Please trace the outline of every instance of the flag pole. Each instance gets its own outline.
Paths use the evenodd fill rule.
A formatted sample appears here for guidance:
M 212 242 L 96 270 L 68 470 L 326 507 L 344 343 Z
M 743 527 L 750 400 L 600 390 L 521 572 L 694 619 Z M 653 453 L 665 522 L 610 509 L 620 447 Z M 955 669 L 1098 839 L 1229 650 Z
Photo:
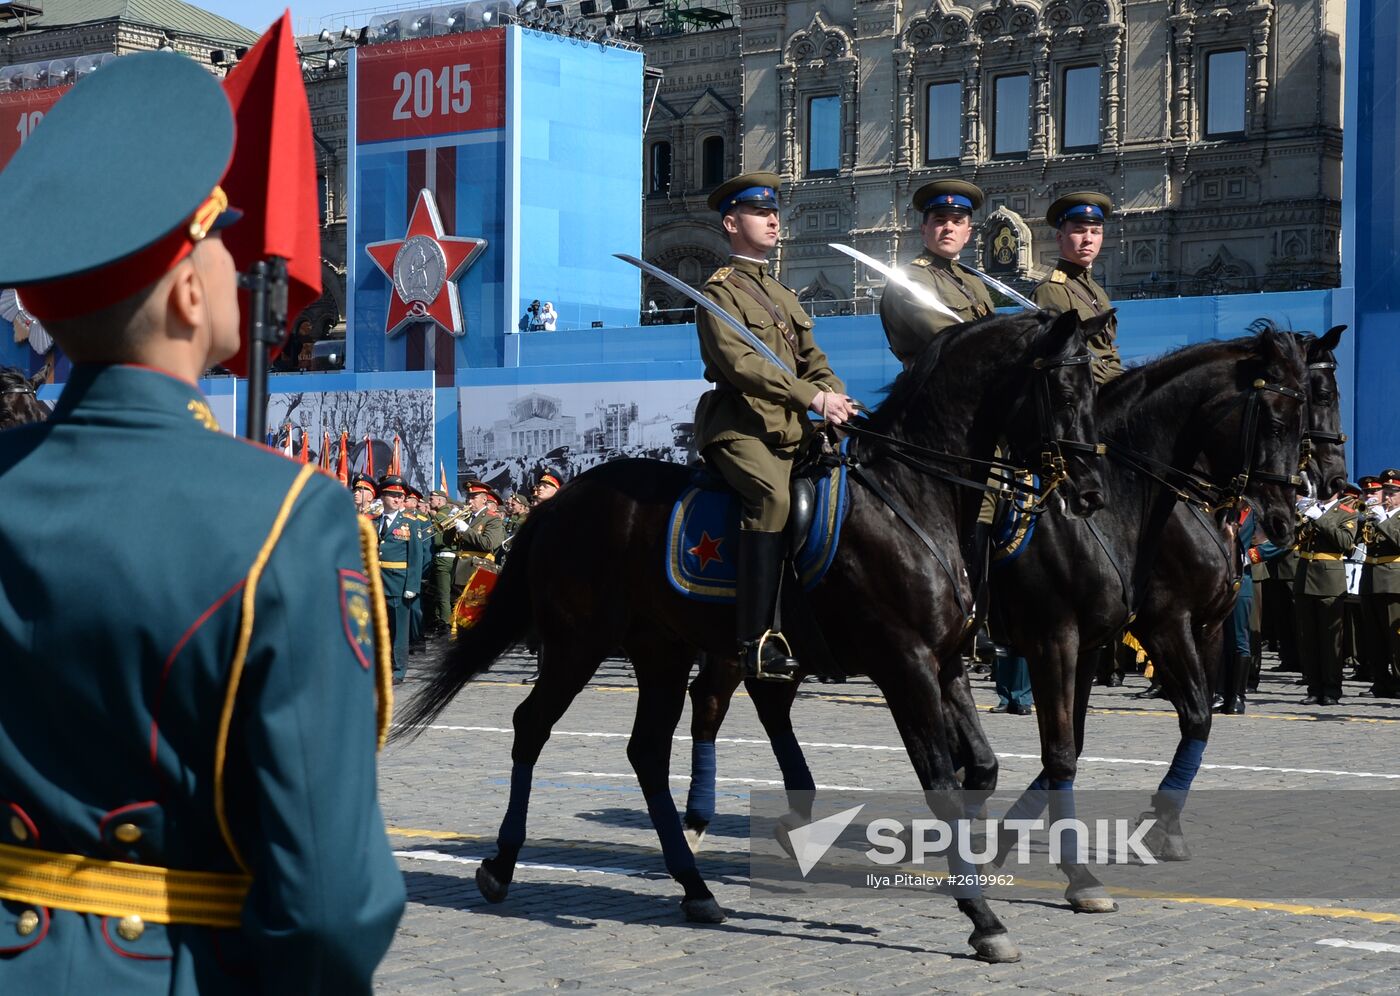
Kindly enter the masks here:
M 240 274 L 239 284 L 250 292 L 248 367 L 248 396 L 245 425 L 245 438 L 259 442 L 265 442 L 266 413 L 268 402 L 268 354 L 271 347 L 281 343 L 286 332 L 288 280 L 285 260 L 279 256 L 255 262 L 246 274 Z

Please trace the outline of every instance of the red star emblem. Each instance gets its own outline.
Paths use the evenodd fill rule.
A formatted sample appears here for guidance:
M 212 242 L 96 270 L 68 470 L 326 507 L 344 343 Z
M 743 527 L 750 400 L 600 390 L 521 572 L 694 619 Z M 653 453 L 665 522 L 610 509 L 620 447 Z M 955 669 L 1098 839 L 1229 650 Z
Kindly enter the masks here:
M 392 292 L 386 322 L 386 336 L 394 336 L 410 323 L 430 319 L 453 335 L 459 336 L 465 333 L 457 279 L 487 246 L 486 239 L 445 235 L 434 197 L 429 189 L 421 189 L 408 228 L 403 238 L 368 244 L 366 251 L 391 284 Z
M 700 563 L 700 572 L 704 572 L 711 561 L 725 563 L 719 552 L 719 548 L 725 537 L 711 538 L 707 531 L 702 531 L 702 537 L 696 546 L 688 549 L 687 553 L 698 558 Z

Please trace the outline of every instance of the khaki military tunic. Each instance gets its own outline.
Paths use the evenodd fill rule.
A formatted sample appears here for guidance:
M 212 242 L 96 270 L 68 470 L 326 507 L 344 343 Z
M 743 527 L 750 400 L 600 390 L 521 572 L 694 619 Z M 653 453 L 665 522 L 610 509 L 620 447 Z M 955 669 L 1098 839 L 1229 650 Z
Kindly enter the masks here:
M 1301 527 L 1299 538 L 1299 560 L 1294 581 L 1295 607 L 1299 657 L 1308 685 L 1308 695 L 1340 699 L 1342 692 L 1342 643 L 1344 604 L 1346 589 L 1345 559 L 1356 546 L 1359 516 L 1353 506 L 1339 502 L 1321 516 Z
M 744 528 L 768 531 L 782 530 L 788 515 L 790 470 L 800 446 L 814 431 L 806 412 L 819 391 L 843 392 L 844 388 L 812 336 L 812 319 L 802 310 L 795 293 L 772 277 L 764 263 L 732 256 L 731 264 L 713 273 L 703 289 L 705 296 L 739 319 L 794 372 L 779 369 L 730 328 L 701 308 L 697 313 L 697 327 L 705 378 L 717 386 L 700 398 L 695 415 L 696 446 L 708 461 L 741 496 L 744 507 L 741 522 Z M 772 309 L 745 290 L 745 281 Z
M 1033 301 L 1043 309 L 1057 314 L 1073 310 L 1084 320 L 1106 314 L 1112 306 L 1107 294 L 1086 269 L 1061 258 L 1048 278 L 1037 286 L 1031 294 Z M 1116 316 L 1109 319 L 1104 328 L 1086 343 L 1088 348 L 1095 358 L 1091 365 L 1096 384 L 1102 384 L 1120 375 L 1124 369 L 1116 344 Z
M 1378 521 L 1368 520 L 1361 526 L 1367 552 L 1360 590 L 1364 622 L 1369 631 L 1367 643 L 1375 652 L 1372 692 L 1377 695 L 1390 696 L 1400 694 L 1400 511 Z
M 906 288 L 890 282 L 880 298 L 879 313 L 892 352 L 908 368 L 939 332 L 957 323 L 953 319 L 918 302 Z M 986 285 L 956 262 L 926 250 L 911 262 L 905 271 L 913 282 L 933 292 L 941 302 L 957 314 L 959 322 L 969 322 L 992 314 L 994 307 Z

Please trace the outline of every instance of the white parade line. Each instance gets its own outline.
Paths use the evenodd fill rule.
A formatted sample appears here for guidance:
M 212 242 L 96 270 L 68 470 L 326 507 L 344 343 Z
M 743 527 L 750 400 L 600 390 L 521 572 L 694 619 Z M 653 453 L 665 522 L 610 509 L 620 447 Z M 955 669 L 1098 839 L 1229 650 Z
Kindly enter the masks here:
M 559 773 L 558 777 L 577 777 L 635 779 L 635 773 L 596 772 L 582 771 L 565 771 Z M 716 783 L 738 783 L 743 784 L 781 787 L 784 783 L 780 780 L 734 777 L 715 777 Z M 862 792 L 874 792 L 872 788 L 860 786 L 818 784 L 814 787 L 819 790 Z M 672 781 L 689 782 L 689 775 L 673 774 L 669 776 Z M 546 780 L 553 776 L 545 776 Z
M 1400 780 L 1400 774 L 1332 769 L 1231 764 L 1206 762 L 1201 764 L 1201 770 L 1237 771 L 1260 773 L 1279 773 L 1336 776 L 1388 780 Z M 801 741 L 800 745 L 805 748 L 820 748 L 865 751 L 883 751 L 903 753 L 905 748 L 900 746 Z M 1079 763 L 1090 763 L 1169 767 L 1170 761 L 1153 759 L 1082 756 Z M 432 725 L 426 728 L 435 731 L 513 734 L 513 729 L 499 727 L 448 725 Z M 631 733 L 553 730 L 550 736 L 604 739 L 629 739 Z M 720 744 L 757 745 L 768 746 L 767 739 L 719 737 L 715 741 Z M 997 752 L 997 758 L 1039 761 L 1040 754 Z M 673 739 L 687 742 L 691 737 L 679 734 Z
M 654 874 L 640 869 L 620 867 L 551 864 L 525 861 L 517 861 L 516 869 L 528 869 L 544 871 L 560 871 L 584 874 L 621 875 L 632 877 L 645 877 Z M 479 865 L 483 859 L 448 854 L 432 850 L 396 850 L 392 853 L 398 857 L 415 860 L 473 865 Z
M 1324 938 L 1316 941 L 1317 945 L 1363 950 L 1378 953 L 1400 953 L 1400 944 L 1364 941 L 1354 941 L 1338 938 Z

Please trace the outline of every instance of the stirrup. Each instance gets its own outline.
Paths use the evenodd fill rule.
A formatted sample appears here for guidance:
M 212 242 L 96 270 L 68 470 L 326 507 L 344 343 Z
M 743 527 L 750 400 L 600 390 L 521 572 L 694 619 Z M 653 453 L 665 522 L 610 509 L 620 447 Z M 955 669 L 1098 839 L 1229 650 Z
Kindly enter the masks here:
M 793 681 L 799 666 L 784 635 L 780 632 L 767 630 L 755 641 L 749 641 L 744 644 L 740 664 L 743 678 L 767 681 Z M 769 658 L 765 661 L 765 650 L 769 651 Z M 783 647 L 780 652 L 777 646 L 779 641 Z

